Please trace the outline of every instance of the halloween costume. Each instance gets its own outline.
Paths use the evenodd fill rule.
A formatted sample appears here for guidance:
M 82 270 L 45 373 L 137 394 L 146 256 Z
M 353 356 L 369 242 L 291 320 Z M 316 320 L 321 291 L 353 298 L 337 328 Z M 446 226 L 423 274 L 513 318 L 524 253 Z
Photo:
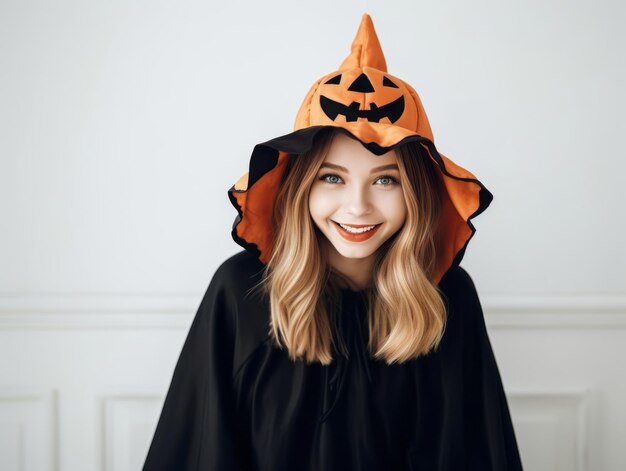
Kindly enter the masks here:
M 298 113 L 294 132 L 255 146 L 248 171 L 227 193 L 238 214 L 231 231 L 234 240 L 246 249 L 225 261 L 214 274 L 185 341 L 143 470 L 428 470 L 518 470 L 522 467 L 502 382 L 485 327 L 481 306 L 472 280 L 459 263 L 475 229 L 469 220 L 482 212 L 492 200 L 492 194 L 470 173 L 436 151 L 429 123 L 417 93 L 407 84 L 389 73 L 369 15 L 364 15 L 350 54 L 336 71 L 323 77 L 312 86 Z M 329 366 L 289 360 L 287 353 L 273 346 L 269 334 L 270 303 L 265 295 L 249 293 L 259 281 L 272 249 L 271 212 L 287 159 L 309 150 L 317 135 L 329 126 L 352 135 L 377 156 L 409 141 L 417 141 L 435 164 L 444 185 L 435 281 L 442 292 L 447 311 L 446 329 L 438 349 L 420 358 L 392 366 L 370 357 L 367 352 L 367 305 L 364 292 L 341 289 L 341 332 L 349 348 L 349 358 L 336 354 Z

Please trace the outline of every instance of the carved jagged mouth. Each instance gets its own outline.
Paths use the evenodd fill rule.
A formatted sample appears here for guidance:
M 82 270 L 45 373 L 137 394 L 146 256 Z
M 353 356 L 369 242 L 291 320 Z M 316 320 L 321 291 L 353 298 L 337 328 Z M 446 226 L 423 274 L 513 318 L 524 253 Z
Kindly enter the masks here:
M 347 122 L 357 121 L 358 118 L 363 118 L 373 122 L 378 122 L 383 118 L 388 118 L 392 124 L 401 117 L 405 107 L 404 96 L 401 96 L 397 99 L 385 105 L 379 107 L 374 103 L 370 103 L 370 110 L 360 110 L 358 102 L 353 102 L 348 106 L 321 95 L 320 98 L 320 104 L 323 111 L 331 120 L 335 120 L 338 115 L 344 115 Z

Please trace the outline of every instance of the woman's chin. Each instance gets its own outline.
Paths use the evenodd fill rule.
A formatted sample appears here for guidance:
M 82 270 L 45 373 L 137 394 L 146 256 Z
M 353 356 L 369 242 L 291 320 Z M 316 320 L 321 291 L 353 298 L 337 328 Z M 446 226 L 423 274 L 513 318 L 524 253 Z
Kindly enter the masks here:
M 371 256 L 375 252 L 375 248 L 369 247 L 346 247 L 342 245 L 338 247 L 336 245 L 335 248 L 336 255 L 337 255 L 347 260 L 352 261 L 356 261 L 366 259 Z

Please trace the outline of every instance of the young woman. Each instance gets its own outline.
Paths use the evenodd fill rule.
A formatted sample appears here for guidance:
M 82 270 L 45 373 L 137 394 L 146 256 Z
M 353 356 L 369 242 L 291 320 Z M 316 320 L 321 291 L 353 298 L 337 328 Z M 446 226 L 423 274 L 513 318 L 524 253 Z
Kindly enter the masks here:
M 492 195 L 472 174 L 437 152 L 422 104 L 412 87 L 388 72 L 370 17 L 365 14 L 350 54 L 338 70 L 317 81 L 303 102 L 293 132 L 254 147 L 249 170 L 228 192 L 238 213 L 232 232 L 234 240 L 247 249 L 227 259 L 215 273 L 197 313 L 181 353 L 143 470 L 521 470 L 522 466 L 502 382 L 486 330 L 480 303 L 471 278 L 459 264 L 474 229 L 470 221 L 490 204 Z

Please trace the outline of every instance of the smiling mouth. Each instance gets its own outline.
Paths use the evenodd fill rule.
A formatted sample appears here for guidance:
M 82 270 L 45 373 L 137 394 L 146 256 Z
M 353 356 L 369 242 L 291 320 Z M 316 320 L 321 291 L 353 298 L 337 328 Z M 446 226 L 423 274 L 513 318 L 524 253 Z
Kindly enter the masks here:
M 345 239 L 349 241 L 356 242 L 361 242 L 366 240 L 370 238 L 375 233 L 382 223 L 370 225 L 351 225 L 339 223 L 335 221 L 331 221 L 335 224 L 340 235 Z
M 344 224 L 333 221 L 334 223 L 342 228 L 348 232 L 356 234 L 368 232 L 381 224 L 364 225 L 364 224 L 359 225 L 353 224 L 347 225 L 349 224 Z

